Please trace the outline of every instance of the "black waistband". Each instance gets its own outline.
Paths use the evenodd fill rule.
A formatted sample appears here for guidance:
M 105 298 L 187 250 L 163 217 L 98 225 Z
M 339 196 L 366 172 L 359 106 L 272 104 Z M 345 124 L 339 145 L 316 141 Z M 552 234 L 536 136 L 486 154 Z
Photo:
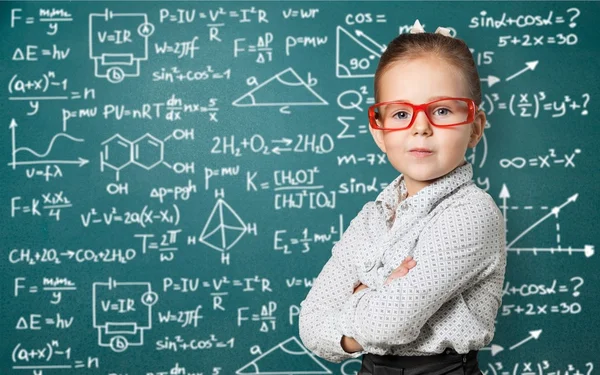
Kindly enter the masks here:
M 477 359 L 478 350 L 472 350 L 467 353 L 461 354 L 450 348 L 449 348 L 438 354 L 419 356 L 407 356 L 385 355 L 381 356 L 372 354 L 365 354 L 363 358 L 375 364 L 389 366 L 406 368 L 422 366 L 423 365 L 429 365 L 436 362 L 444 363 L 447 362 L 471 362 Z

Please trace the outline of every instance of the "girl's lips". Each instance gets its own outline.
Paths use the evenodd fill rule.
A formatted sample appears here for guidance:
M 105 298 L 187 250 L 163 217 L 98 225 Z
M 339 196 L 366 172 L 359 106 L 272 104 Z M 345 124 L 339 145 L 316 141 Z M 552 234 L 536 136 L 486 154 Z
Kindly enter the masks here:
M 426 157 L 430 155 L 432 155 L 432 153 L 431 151 L 421 150 L 415 149 L 417 150 L 413 150 L 409 151 L 410 154 L 416 157 Z

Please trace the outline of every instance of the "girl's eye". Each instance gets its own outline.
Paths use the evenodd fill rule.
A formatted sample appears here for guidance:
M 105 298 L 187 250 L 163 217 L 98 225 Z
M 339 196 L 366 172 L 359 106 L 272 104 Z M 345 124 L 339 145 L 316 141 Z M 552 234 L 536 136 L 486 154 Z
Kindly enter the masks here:
M 445 108 L 439 108 L 434 111 L 434 114 L 437 114 L 442 116 L 450 114 L 451 111 L 449 109 Z
M 392 117 L 397 119 L 402 120 L 408 119 L 410 115 L 408 112 L 404 111 L 398 111 L 400 112 L 396 112 Z

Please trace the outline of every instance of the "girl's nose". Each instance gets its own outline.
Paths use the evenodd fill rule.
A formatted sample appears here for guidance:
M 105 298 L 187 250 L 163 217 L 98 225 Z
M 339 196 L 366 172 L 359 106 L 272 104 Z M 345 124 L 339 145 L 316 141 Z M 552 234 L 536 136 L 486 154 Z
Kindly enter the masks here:
M 423 133 L 430 134 L 432 131 L 432 126 L 429 121 L 429 120 L 426 115 L 423 111 L 419 111 L 416 115 L 412 128 L 413 133 L 417 134 L 418 133 Z

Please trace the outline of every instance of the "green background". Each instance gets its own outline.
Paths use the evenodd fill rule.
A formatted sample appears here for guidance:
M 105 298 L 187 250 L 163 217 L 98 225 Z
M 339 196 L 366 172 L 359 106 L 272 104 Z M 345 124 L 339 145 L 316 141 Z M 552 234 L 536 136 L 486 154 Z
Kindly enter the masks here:
M 481 143 L 466 155 L 474 165 L 475 182 L 487 191 L 504 211 L 507 224 L 508 261 L 505 292 L 492 344 L 478 355 L 483 372 L 591 373 L 596 367 L 599 327 L 598 256 L 592 252 L 598 241 L 598 125 L 600 4 L 591 2 L 2 2 L 2 47 L 1 152 L 4 162 L 0 193 L 3 204 L 0 266 L 2 302 L 0 374 L 31 373 L 38 366 L 70 366 L 44 369 L 44 373 L 145 374 L 185 367 L 187 373 L 331 373 L 354 374 L 360 366 L 357 360 L 338 365 L 307 356 L 298 342 L 297 309 L 309 288 L 286 285 L 295 279 L 312 281 L 326 261 L 339 234 L 367 201 L 371 200 L 398 174 L 389 163 L 378 164 L 379 152 L 367 130 L 366 112 L 372 92 L 372 77 L 377 61 L 377 50 L 418 18 L 428 32 L 447 25 L 473 49 L 481 78 L 498 77 L 498 83 L 481 82 L 489 124 Z M 278 171 L 316 170 L 310 192 L 336 198 L 333 207 L 310 209 L 306 196 L 301 208 L 275 209 L 276 195 L 298 193 L 303 190 L 277 190 Z M 106 62 L 144 56 L 145 38 L 136 33 L 142 14 L 153 27 L 146 59 L 139 62 L 139 75 L 112 82 L 105 76 L 107 66 L 95 65 L 103 53 Z M 128 332 L 134 323 L 143 330 L 142 346 L 100 346 L 98 326 L 110 321 L 112 330 Z M 98 253 L 134 249 L 135 257 L 127 262 L 76 262 L 67 255 L 81 248 Z M 167 82 L 153 79 L 160 69 L 205 72 L 209 67 L 226 78 Z M 104 162 L 122 164 L 131 159 L 132 142 L 149 133 L 137 143 L 140 163 L 148 166 L 160 160 L 160 140 L 165 164 L 194 165 L 194 173 L 177 173 L 162 162 L 149 169 L 130 163 L 117 172 Z M 144 119 L 103 114 L 108 105 L 136 109 L 162 102 L 160 115 Z M 219 251 L 198 240 L 220 223 L 209 220 L 214 208 L 228 229 L 218 232 L 207 242 L 233 244 L 244 225 L 247 230 L 231 248 Z M 157 217 L 145 226 L 110 221 L 111 213 L 140 212 L 145 209 Z M 201 305 L 197 326 L 159 322 L 159 314 L 195 311 Z M 166 101 L 174 97 L 197 108 L 176 121 L 166 119 Z M 169 193 L 162 203 L 150 194 L 155 189 L 189 185 L 197 186 L 187 200 Z M 196 36 L 194 56 L 157 53 L 157 46 L 193 41 Z M 131 44 L 98 43 L 98 32 L 131 30 Z M 317 47 L 296 45 L 286 54 L 287 37 L 320 37 L 325 43 Z M 135 312 L 104 311 L 101 301 L 134 300 Z M 341 185 L 352 180 L 376 186 L 374 192 L 343 194 Z M 160 343 L 206 341 L 204 349 L 160 350 Z M 55 8 L 71 13 L 71 21 L 48 22 L 39 10 Z M 195 14 L 193 22 L 161 21 L 161 9 L 175 16 L 179 8 Z M 44 278 L 70 280 L 76 288 L 59 291 L 45 289 Z M 169 280 L 180 283 L 182 278 L 200 282 L 196 291 L 175 291 Z M 64 112 L 96 108 L 96 115 L 63 121 Z M 19 61 L 14 53 L 37 45 L 37 61 Z M 258 84 L 265 84 L 255 92 L 256 106 L 235 106 Z M 53 353 L 52 358 L 17 357 L 27 351 L 45 348 Z M 207 170 L 240 167 L 237 176 L 208 176 Z M 315 18 L 283 17 L 288 11 L 318 9 Z M 59 219 L 42 198 L 62 196 Z M 64 61 L 41 55 L 54 47 L 70 52 Z M 376 162 L 338 163 L 342 156 L 366 157 L 370 153 Z M 195 139 L 167 139 L 176 129 L 193 130 Z M 139 235 L 153 235 L 147 242 L 167 241 L 144 253 Z M 491 27 L 474 27 L 484 15 L 506 23 Z M 124 16 L 105 22 L 100 15 L 90 23 L 90 14 L 103 14 L 105 9 Z M 101 161 L 104 143 L 118 133 L 122 141 L 110 143 L 108 161 Z M 48 178 L 27 175 L 47 168 L 53 173 L 59 168 L 63 176 Z M 507 19 L 531 20 L 550 20 L 544 25 L 509 24 Z M 74 320 L 69 328 L 59 329 L 49 320 L 57 317 Z M 251 320 L 274 303 L 277 307 L 270 319 Z M 21 82 L 41 80 L 42 86 L 15 92 Z M 261 291 L 261 280 L 245 291 L 246 280 L 255 278 L 268 280 L 268 290 Z M 45 163 L 40 160 L 73 160 L 86 159 L 85 165 Z M 40 329 L 19 329 L 21 320 L 39 320 Z M 38 200 L 40 216 L 13 209 L 33 205 Z M 109 186 L 127 186 L 128 194 L 108 194 Z M 336 64 L 348 67 L 351 77 L 339 77 Z M 180 216 L 178 222 L 161 221 L 161 213 Z M 218 122 L 211 121 L 210 98 L 214 99 Z M 179 230 L 174 245 L 161 235 Z M 61 264 L 34 258 L 36 254 L 52 258 L 55 253 Z M 330 239 L 319 242 L 314 235 L 333 233 Z M 211 27 L 218 29 L 218 40 L 209 40 Z M 87 89 L 93 89 L 95 96 L 76 98 Z M 534 60 L 537 65 L 508 80 Z M 269 22 L 258 23 L 259 11 L 264 11 Z M 257 46 L 260 38 L 271 39 L 269 46 Z M 98 366 L 87 366 L 88 358 L 98 358 Z M 83 225 L 88 215 L 101 221 Z M 29 251 L 29 263 L 16 256 Z M 209 17 L 220 9 L 225 11 L 214 20 Z M 244 8 L 250 22 L 240 22 Z M 212 306 L 220 297 L 224 310 Z M 304 230 L 312 242 L 301 242 Z M 214 287 L 225 276 L 230 283 Z M 149 297 L 151 309 L 139 301 Z M 504 185 L 511 197 L 501 198 Z M 40 164 L 10 164 L 37 160 Z M 91 27 L 94 51 L 89 48 Z M 263 53 L 249 51 L 252 44 Z M 342 108 L 355 102 L 359 108 Z

